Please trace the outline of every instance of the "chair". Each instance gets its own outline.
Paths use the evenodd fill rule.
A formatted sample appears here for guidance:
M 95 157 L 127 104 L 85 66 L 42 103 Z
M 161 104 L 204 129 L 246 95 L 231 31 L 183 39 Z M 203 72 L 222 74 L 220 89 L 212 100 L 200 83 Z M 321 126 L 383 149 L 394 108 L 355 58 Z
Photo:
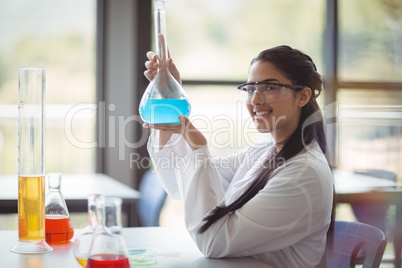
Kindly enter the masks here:
M 144 174 L 139 187 L 139 190 L 141 194 L 141 198 L 139 202 L 139 212 L 140 224 L 143 226 L 159 226 L 159 222 L 160 214 L 166 198 L 166 193 L 164 189 L 160 183 L 155 173 L 149 170 Z
M 324 259 L 325 267 L 330 268 L 346 268 L 355 267 L 358 257 L 358 255 L 362 257 L 363 268 L 378 268 L 381 262 L 387 242 L 385 234 L 378 228 L 367 224 L 356 222 L 335 221 L 334 228 L 334 240 L 332 246 L 328 242 Z
M 366 205 L 364 204 L 352 204 L 352 209 L 355 216 L 358 221 L 374 226 L 380 229 L 386 234 L 386 218 L 389 205 L 375 204 Z M 354 174 L 359 174 L 371 176 L 388 180 L 396 182 L 397 174 L 393 172 L 382 170 L 369 170 L 365 171 L 355 171 Z

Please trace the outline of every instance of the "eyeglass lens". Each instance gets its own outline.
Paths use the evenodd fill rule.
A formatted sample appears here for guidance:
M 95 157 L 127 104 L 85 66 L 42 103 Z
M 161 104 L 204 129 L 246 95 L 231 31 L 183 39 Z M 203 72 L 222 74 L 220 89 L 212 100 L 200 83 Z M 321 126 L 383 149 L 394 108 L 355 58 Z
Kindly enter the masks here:
M 281 101 L 285 99 L 289 96 L 290 89 L 288 88 L 272 84 L 251 84 L 249 85 L 245 85 L 242 89 L 244 93 L 245 97 L 246 103 L 251 103 L 252 100 L 256 94 L 257 93 L 259 97 L 264 103 L 266 102 Z

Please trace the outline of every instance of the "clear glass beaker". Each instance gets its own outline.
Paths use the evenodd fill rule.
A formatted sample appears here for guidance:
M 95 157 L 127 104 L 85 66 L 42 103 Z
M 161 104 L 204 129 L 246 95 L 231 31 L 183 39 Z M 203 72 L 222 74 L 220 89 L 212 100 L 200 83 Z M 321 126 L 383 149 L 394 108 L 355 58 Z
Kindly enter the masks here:
M 105 199 L 97 199 L 96 204 L 96 215 L 97 223 L 93 240 L 92 239 L 91 247 L 87 264 L 86 268 L 98 268 L 102 267 L 115 268 L 130 268 L 127 253 L 126 247 L 121 235 L 116 235 L 112 233 L 108 227 L 106 227 L 106 203 Z M 113 204 L 112 206 L 109 206 L 112 210 L 116 208 Z M 117 215 L 119 213 L 114 212 L 108 212 Z
M 47 177 L 49 186 L 45 201 L 45 226 L 46 242 L 51 243 L 66 243 L 70 241 L 74 234 L 74 230 L 71 224 L 70 218 L 67 206 L 61 191 L 61 183 L 62 173 L 48 173 Z
M 90 249 L 91 245 L 94 235 L 97 222 L 96 217 L 96 201 L 98 198 L 102 199 L 106 198 L 102 195 L 98 194 L 88 195 L 88 214 L 89 224 L 80 231 L 76 238 L 74 242 L 73 250 L 75 258 L 82 267 L 86 267 Z
M 168 69 L 167 62 L 168 57 L 166 31 L 166 14 L 164 6 L 164 0 L 154 0 L 154 13 L 155 29 L 157 45 L 157 51 L 159 58 L 159 66 L 157 75 L 149 84 L 141 100 L 139 107 L 139 112 L 142 119 L 149 124 L 156 124 L 179 123 L 178 117 L 182 115 L 187 117 L 190 115 L 191 107 L 185 91 L 180 84 L 171 74 Z
M 26 253 L 30 254 L 39 253 L 45 253 L 54 250 L 45 242 L 45 179 L 44 156 L 44 106 L 45 84 L 45 69 L 41 67 L 19 67 L 18 100 L 18 237 L 18 242 L 9 250 L 15 253 Z

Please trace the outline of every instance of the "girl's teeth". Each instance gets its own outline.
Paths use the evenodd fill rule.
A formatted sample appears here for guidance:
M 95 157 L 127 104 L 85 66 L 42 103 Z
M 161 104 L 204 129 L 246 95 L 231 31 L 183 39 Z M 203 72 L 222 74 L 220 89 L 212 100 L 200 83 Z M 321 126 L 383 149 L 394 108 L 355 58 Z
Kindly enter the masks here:
M 267 114 L 271 113 L 269 112 L 271 111 L 264 111 L 262 112 L 256 112 L 257 117 L 258 116 L 261 116 Z

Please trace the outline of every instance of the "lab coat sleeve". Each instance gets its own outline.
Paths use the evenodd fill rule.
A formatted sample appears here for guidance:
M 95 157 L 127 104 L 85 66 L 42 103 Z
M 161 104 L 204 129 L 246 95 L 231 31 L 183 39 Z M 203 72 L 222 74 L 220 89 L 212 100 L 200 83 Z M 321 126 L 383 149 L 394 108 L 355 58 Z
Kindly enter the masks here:
M 186 170 L 190 165 L 194 165 L 194 163 L 190 157 L 185 157 L 191 155 L 192 151 L 182 136 L 178 134 L 173 134 L 171 138 L 163 149 L 159 150 L 158 145 L 159 135 L 159 131 L 157 130 L 150 135 L 148 143 L 148 150 L 156 173 L 162 185 L 165 189 L 170 197 L 176 199 L 180 199 L 179 188 L 176 180 L 180 177 L 181 170 Z M 221 186 L 224 192 L 226 191 L 236 171 L 239 167 L 247 154 L 246 150 L 242 150 L 225 157 L 208 157 L 208 165 L 213 166 L 215 174 L 215 176 L 221 180 Z
M 159 138 L 159 131 L 155 129 L 151 134 L 148 141 L 147 148 L 151 158 L 154 170 L 156 173 L 159 180 L 169 196 L 174 199 L 181 199 L 176 178 L 178 170 L 186 167 L 187 163 L 184 162 L 182 157 L 189 154 L 192 151 L 182 136 L 178 134 L 173 134 L 171 138 L 162 150 L 159 150 L 158 144 Z

